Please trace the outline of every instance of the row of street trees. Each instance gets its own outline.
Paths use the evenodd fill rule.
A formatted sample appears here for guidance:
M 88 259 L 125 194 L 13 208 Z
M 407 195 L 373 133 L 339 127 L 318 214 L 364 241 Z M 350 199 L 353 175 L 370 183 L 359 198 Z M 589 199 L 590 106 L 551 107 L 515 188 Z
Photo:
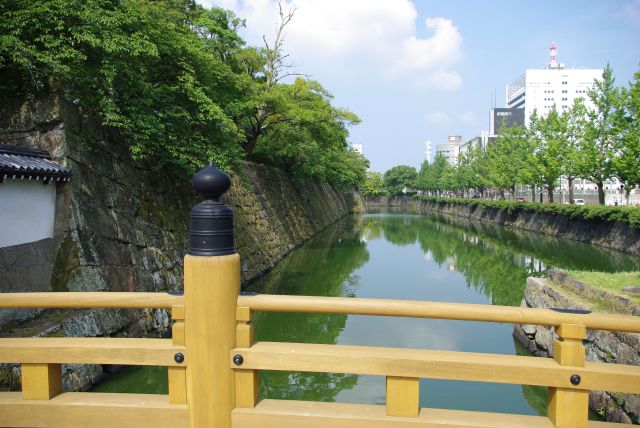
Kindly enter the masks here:
M 586 109 L 584 99 L 577 99 L 573 106 L 563 111 L 552 109 L 546 117 L 533 113 L 528 127 L 502 127 L 494 143 L 490 143 L 486 149 L 476 147 L 460 155 L 456 166 L 450 166 L 443 157 L 437 156 L 433 163 L 424 162 L 419 171 L 407 166 L 397 166 L 384 173 L 383 186 L 376 191 L 393 195 L 398 194 L 406 187 L 435 195 L 456 195 L 483 194 L 488 189 L 498 190 L 503 198 L 508 191 L 514 198 L 516 186 L 523 185 L 531 188 L 533 199 L 537 188 L 547 191 L 549 201 L 553 202 L 553 194 L 562 176 L 568 180 L 569 198 L 573 201 L 573 181 L 582 178 L 592 181 L 597 187 L 600 204 L 605 204 L 604 181 L 616 177 L 622 184 L 628 199 L 631 190 L 640 184 L 640 71 L 636 72 L 628 87 L 615 88 L 612 69 L 607 65 L 601 79 L 597 79 L 588 95 L 594 106 Z

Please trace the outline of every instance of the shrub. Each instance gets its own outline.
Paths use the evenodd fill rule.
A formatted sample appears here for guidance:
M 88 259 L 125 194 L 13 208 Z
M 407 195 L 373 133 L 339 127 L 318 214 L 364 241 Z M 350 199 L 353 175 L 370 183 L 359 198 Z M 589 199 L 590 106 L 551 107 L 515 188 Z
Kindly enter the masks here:
M 561 215 L 571 219 L 599 222 L 620 222 L 640 229 L 640 207 L 620 206 L 586 205 L 570 205 L 554 203 L 519 202 L 502 200 L 470 199 L 462 198 L 454 198 L 427 196 L 417 196 L 418 199 L 428 202 L 442 204 L 459 204 L 504 210 L 509 214 L 514 214 L 520 212 L 536 212 L 550 214 Z

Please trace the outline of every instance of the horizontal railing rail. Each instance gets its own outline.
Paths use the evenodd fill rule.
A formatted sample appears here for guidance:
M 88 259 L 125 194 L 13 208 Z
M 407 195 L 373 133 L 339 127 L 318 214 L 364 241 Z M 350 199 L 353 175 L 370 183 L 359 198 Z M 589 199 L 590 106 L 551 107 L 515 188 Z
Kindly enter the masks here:
M 171 339 L 127 338 L 113 338 L 109 337 L 91 338 L 0 338 L 0 363 L 66 363 L 99 364 L 143 365 L 166 366 L 181 366 L 186 365 L 186 350 L 184 346 L 173 345 Z M 174 357 L 176 353 L 181 353 L 183 357 L 179 364 Z
M 382 426 L 386 427 L 410 425 L 430 427 L 434 426 L 485 427 L 527 426 L 564 428 L 609 427 L 617 424 L 587 422 L 588 395 L 592 389 L 626 393 L 640 393 L 640 366 L 586 362 L 584 343 L 587 328 L 638 333 L 640 329 L 640 317 L 592 313 L 580 310 L 526 308 L 457 303 L 334 297 L 244 294 L 237 297 L 236 322 L 236 348 L 229 352 L 229 366 L 236 372 L 236 408 L 232 413 L 235 426 L 242 427 L 274 424 L 303 424 L 308 427 Z M 555 353 L 553 360 L 535 357 L 421 349 L 294 343 L 254 342 L 252 318 L 254 312 L 286 312 L 388 316 L 545 325 L 554 327 L 557 338 L 554 342 Z M 473 413 L 453 410 L 419 409 L 420 379 L 434 379 L 505 383 L 548 387 L 549 394 L 548 418 L 519 415 L 503 416 L 491 413 Z M 386 376 L 386 403 L 382 410 L 377 406 L 348 405 L 259 399 L 258 373 L 263 370 L 336 373 Z M 440 414 L 444 419 L 433 418 L 433 414 Z
M 584 367 L 564 366 L 552 359 L 536 357 L 420 349 L 337 345 L 266 342 L 258 342 L 250 348 L 237 348 L 231 351 L 230 367 L 246 369 L 303 372 L 341 373 L 371 375 L 502 383 L 554 387 L 579 390 L 604 390 L 640 394 L 640 367 L 625 365 L 587 362 Z M 580 376 L 580 383 L 572 384 L 571 376 Z M 238 355 L 242 357 L 242 364 L 238 365 L 233 361 Z
M 239 307 L 247 307 L 254 311 L 342 314 L 386 316 L 441 319 L 553 326 L 564 324 L 579 324 L 591 329 L 640 333 L 640 317 L 597 313 L 571 313 L 548 309 L 442 302 L 396 300 L 361 298 L 308 296 L 281 295 L 240 295 L 237 301 Z
M 32 292 L 30 293 L 0 293 L 0 309 L 37 308 L 47 308 L 58 309 L 65 308 L 74 309 L 97 308 L 123 308 L 142 309 L 146 308 L 165 309 L 170 309 L 175 305 L 184 305 L 184 296 L 155 292 Z

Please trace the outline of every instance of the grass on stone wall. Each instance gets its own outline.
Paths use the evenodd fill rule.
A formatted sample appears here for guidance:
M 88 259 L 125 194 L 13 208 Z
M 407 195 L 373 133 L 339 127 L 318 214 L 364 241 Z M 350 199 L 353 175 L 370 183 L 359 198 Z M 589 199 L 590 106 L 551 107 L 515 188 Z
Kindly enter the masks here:
M 532 212 L 562 215 L 572 219 L 594 221 L 619 222 L 640 229 L 640 207 L 622 206 L 584 205 L 574 205 L 554 203 L 519 202 L 514 201 L 481 199 L 455 198 L 428 196 L 415 196 L 422 201 L 446 204 L 460 204 L 498 209 L 503 210 L 510 214 L 514 214 L 520 212 Z
M 622 288 L 631 286 L 640 287 L 640 271 L 632 272 L 621 272 L 613 273 L 607 272 L 581 271 L 567 270 L 568 275 L 588 285 L 616 293 L 623 293 Z

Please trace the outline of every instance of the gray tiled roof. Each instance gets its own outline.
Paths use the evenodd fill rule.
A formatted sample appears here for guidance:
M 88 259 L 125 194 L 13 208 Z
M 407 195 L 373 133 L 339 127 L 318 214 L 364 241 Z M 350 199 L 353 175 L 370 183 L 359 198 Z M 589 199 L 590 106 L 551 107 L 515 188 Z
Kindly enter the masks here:
M 0 182 L 9 179 L 25 179 L 49 181 L 69 181 L 73 174 L 71 170 L 56 162 L 52 161 L 47 152 L 36 150 L 20 148 L 0 144 Z

